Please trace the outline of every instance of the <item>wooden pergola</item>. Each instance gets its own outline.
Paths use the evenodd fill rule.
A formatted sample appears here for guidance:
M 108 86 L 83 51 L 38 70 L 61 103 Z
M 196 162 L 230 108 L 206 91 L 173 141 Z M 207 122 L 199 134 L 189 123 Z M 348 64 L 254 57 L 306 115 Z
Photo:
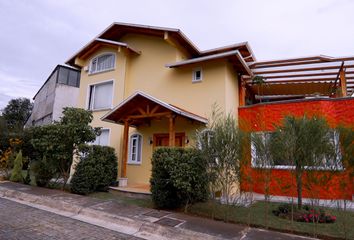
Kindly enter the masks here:
M 259 86 L 252 81 L 255 76 L 260 76 L 263 78 L 265 87 L 263 88 L 262 97 L 268 98 L 272 96 L 277 97 L 306 96 L 317 95 L 333 97 L 339 97 L 352 96 L 354 89 L 354 56 L 346 57 L 340 57 L 336 58 L 327 56 L 320 55 L 315 56 L 277 60 L 259 61 L 248 64 L 253 74 L 242 76 L 240 95 L 240 100 L 248 95 L 256 96 L 259 90 Z
M 151 121 L 161 119 L 163 118 L 168 119 L 169 127 L 168 129 L 169 133 L 169 146 L 175 146 L 175 124 L 178 117 L 187 119 L 204 125 L 207 123 L 207 119 L 172 105 L 168 104 L 145 93 L 139 91 L 135 93 L 122 102 L 116 107 L 101 118 L 101 120 L 114 123 L 120 124 L 124 126 L 123 135 L 123 146 L 122 165 L 121 176 L 126 178 L 126 172 L 128 156 L 129 127 L 138 127 L 142 125 L 150 125 Z

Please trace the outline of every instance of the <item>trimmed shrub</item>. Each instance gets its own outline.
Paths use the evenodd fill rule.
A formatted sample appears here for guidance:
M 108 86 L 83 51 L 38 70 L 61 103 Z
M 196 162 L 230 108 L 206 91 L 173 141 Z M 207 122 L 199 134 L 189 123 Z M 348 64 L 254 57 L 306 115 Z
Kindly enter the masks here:
M 16 157 L 15 161 L 14 162 L 14 166 L 11 173 L 10 181 L 17 182 L 23 182 L 22 169 L 23 164 L 22 151 L 20 150 Z
M 72 178 L 71 183 L 71 190 L 73 193 L 82 194 L 84 195 L 92 192 L 99 191 L 107 191 L 109 186 L 111 182 L 115 181 L 117 176 L 117 158 L 115 154 L 114 149 L 110 147 L 104 146 L 92 145 L 94 146 L 86 146 L 81 149 L 81 160 L 76 167 L 75 172 Z
M 200 151 L 195 149 L 173 148 L 159 148 L 153 153 L 152 164 L 152 173 L 150 181 L 153 203 L 159 208 L 167 208 L 171 209 L 180 207 L 183 205 L 187 206 L 199 201 L 205 201 L 208 196 L 208 180 L 205 162 L 201 156 Z
M 38 160 L 34 161 L 31 165 L 31 168 L 35 178 L 36 185 L 40 187 L 47 187 L 51 179 L 55 177 L 57 174 L 56 170 L 52 163 L 50 163 L 47 159 L 45 154 L 42 159 L 43 160 Z

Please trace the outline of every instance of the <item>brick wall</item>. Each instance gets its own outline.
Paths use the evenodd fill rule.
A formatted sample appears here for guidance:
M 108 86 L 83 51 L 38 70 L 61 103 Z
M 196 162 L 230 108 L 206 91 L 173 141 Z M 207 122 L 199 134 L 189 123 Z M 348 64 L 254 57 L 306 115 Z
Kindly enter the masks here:
M 243 107 L 238 109 L 240 127 L 244 130 L 249 131 L 273 131 L 276 125 L 281 123 L 286 115 L 302 116 L 305 114 L 309 116 L 318 115 L 324 116 L 331 127 L 335 127 L 341 124 L 352 127 L 354 126 L 354 98 L 341 98 L 339 99 L 318 99 L 298 100 L 270 103 L 266 103 Z M 327 199 L 352 199 L 352 194 L 354 194 L 354 188 L 353 179 L 350 175 L 349 168 L 344 171 L 313 171 L 309 172 L 303 176 L 304 188 L 303 193 L 303 197 Z M 296 196 L 296 190 L 295 177 L 291 170 L 277 169 L 268 170 L 252 168 L 251 163 L 250 146 L 247 146 L 248 152 L 245 156 L 248 163 L 244 169 L 246 178 L 241 181 L 241 189 L 245 191 L 253 191 L 259 193 L 264 193 L 267 180 L 265 179 L 269 179 L 270 186 L 269 191 L 271 195 L 292 196 Z M 307 181 L 308 177 L 317 179 L 317 183 L 313 185 L 313 181 Z

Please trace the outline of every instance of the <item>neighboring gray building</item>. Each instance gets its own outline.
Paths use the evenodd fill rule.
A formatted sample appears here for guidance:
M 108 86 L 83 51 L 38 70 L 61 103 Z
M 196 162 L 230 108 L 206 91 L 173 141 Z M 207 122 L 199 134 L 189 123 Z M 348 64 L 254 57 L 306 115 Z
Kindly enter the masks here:
M 58 120 L 62 116 L 62 112 L 64 107 L 76 107 L 78 102 L 80 79 L 80 71 L 71 67 L 61 65 L 57 65 L 56 67 L 34 97 L 34 105 L 31 116 L 29 118 L 26 123 L 26 127 L 43 125 L 52 123 L 53 121 Z

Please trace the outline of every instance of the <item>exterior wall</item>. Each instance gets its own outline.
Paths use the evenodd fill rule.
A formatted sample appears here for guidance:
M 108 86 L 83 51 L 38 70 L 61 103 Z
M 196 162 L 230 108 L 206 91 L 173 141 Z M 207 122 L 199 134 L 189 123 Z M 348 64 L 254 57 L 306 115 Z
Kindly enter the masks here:
M 34 105 L 32 113 L 29 119 L 26 124 L 26 126 L 38 125 L 42 125 L 49 124 L 52 122 L 52 115 L 55 97 L 55 92 L 57 76 L 58 71 L 55 71 L 45 84 L 43 86 L 36 96 L 34 100 Z
M 175 62 L 178 50 L 161 38 L 133 35 L 127 35 L 121 40 L 143 53 L 139 56 L 134 56 L 129 59 L 129 64 L 126 81 L 125 98 L 129 96 L 138 90 L 142 91 L 170 104 L 172 104 L 202 116 L 209 116 L 212 104 L 216 102 L 221 108 L 225 109 L 225 83 L 226 61 L 222 60 L 197 64 L 171 69 L 165 67 L 165 64 Z M 193 69 L 201 66 L 203 77 L 202 81 L 197 83 L 192 83 L 192 75 Z
M 142 53 L 138 56 L 125 50 L 113 47 L 102 47 L 98 49 L 83 61 L 83 66 L 89 66 L 92 58 L 105 52 L 112 52 L 116 54 L 116 66 L 114 70 L 95 74 L 90 74 L 82 69 L 79 94 L 79 107 L 87 109 L 89 85 L 109 80 L 114 80 L 112 108 L 137 91 L 142 91 L 165 102 L 202 116 L 208 117 L 213 104 L 217 103 L 223 110 L 229 111 L 237 109 L 238 103 L 236 75 L 226 60 L 218 60 L 172 69 L 166 68 L 165 64 L 182 59 L 184 54 L 161 38 L 131 34 L 127 34 L 120 40 Z M 148 183 L 151 172 L 152 145 L 149 144 L 149 137 L 156 133 L 168 133 L 168 125 L 162 120 L 158 122 L 152 122 L 151 127 L 142 127 L 138 129 L 130 128 L 130 136 L 135 130 L 143 134 L 143 161 L 141 165 L 127 165 L 128 182 Z M 118 168 L 121 170 L 123 126 L 102 121 L 99 119 L 111 109 L 93 112 L 94 119 L 91 126 L 110 129 L 110 136 L 109 145 L 116 149 L 119 164 Z M 176 132 L 185 132 L 191 140 L 196 128 L 201 126 L 188 122 L 184 122 L 178 118 L 176 122 Z M 192 83 L 193 68 L 201 67 L 203 72 L 202 82 Z
M 52 112 L 52 116 L 53 120 L 59 120 L 59 118 L 63 116 L 62 112 L 64 107 L 76 107 L 77 105 L 79 94 L 79 88 L 65 85 L 63 84 L 57 84 L 57 86 L 55 90 L 55 100 L 53 106 Z
M 123 100 L 125 79 L 126 69 L 125 71 L 127 58 L 126 57 L 126 52 L 118 52 L 117 48 L 106 47 L 102 47 L 95 52 L 84 62 L 84 66 L 89 66 L 91 59 L 99 55 L 107 52 L 111 52 L 116 54 L 116 65 L 114 70 L 94 74 L 90 74 L 82 69 L 81 74 L 80 86 L 79 91 L 79 98 L 78 107 L 88 109 L 88 102 L 89 86 L 95 84 L 100 83 L 106 81 L 113 80 L 113 92 L 112 107 L 116 106 Z M 110 130 L 109 145 L 115 149 L 118 157 L 118 162 L 119 164 L 118 169 L 121 169 L 121 165 L 122 139 L 123 127 L 120 125 L 101 121 L 100 118 L 112 109 L 110 107 L 109 109 L 99 110 L 95 110 L 92 112 L 93 116 L 93 120 L 91 124 L 94 127 L 101 127 Z
M 238 81 L 239 81 L 230 64 L 228 64 L 225 70 L 226 70 L 225 83 L 225 111 L 226 113 L 230 113 L 234 115 L 235 119 L 238 119 L 237 114 L 237 109 L 239 105 L 239 101 L 238 92 L 239 94 Z
M 42 125 L 49 124 L 55 120 L 59 120 L 62 115 L 63 107 L 73 107 L 77 106 L 79 89 L 79 75 L 77 70 L 62 66 L 58 65 L 53 71 L 49 77 L 40 89 L 36 95 L 34 99 L 34 107 L 31 115 L 26 123 L 26 127 Z M 74 88 L 74 86 L 70 86 L 69 75 L 75 73 L 76 84 Z M 62 81 L 66 80 L 66 84 L 58 84 L 58 78 Z M 66 76 L 63 71 L 64 69 L 66 73 Z
M 325 117 L 331 127 L 335 127 L 342 124 L 353 128 L 354 118 L 354 98 L 344 98 L 340 99 L 319 99 L 299 100 L 259 104 L 251 106 L 241 107 L 238 109 L 239 113 L 239 119 L 241 128 L 247 131 L 274 131 L 274 124 L 280 124 L 286 115 L 302 116 L 306 113 L 308 116 L 319 115 Z M 303 197 L 308 198 L 335 199 L 352 199 L 352 194 L 354 194 L 354 188 L 353 179 L 350 175 L 350 168 L 343 171 L 337 171 L 333 172 L 327 171 L 314 171 L 308 172 L 303 177 L 304 188 L 303 191 Z M 296 196 L 296 181 L 294 176 L 290 170 L 282 169 L 273 169 L 269 170 L 251 167 L 251 161 L 250 146 L 248 146 L 248 153 L 245 157 L 249 164 L 244 168 L 244 172 L 248 179 L 243 179 L 241 186 L 242 191 L 253 191 L 259 193 L 264 193 L 266 176 L 270 176 L 270 195 Z M 311 184 L 306 180 L 310 177 L 315 177 L 320 183 L 311 186 L 311 190 L 306 189 L 307 184 Z

